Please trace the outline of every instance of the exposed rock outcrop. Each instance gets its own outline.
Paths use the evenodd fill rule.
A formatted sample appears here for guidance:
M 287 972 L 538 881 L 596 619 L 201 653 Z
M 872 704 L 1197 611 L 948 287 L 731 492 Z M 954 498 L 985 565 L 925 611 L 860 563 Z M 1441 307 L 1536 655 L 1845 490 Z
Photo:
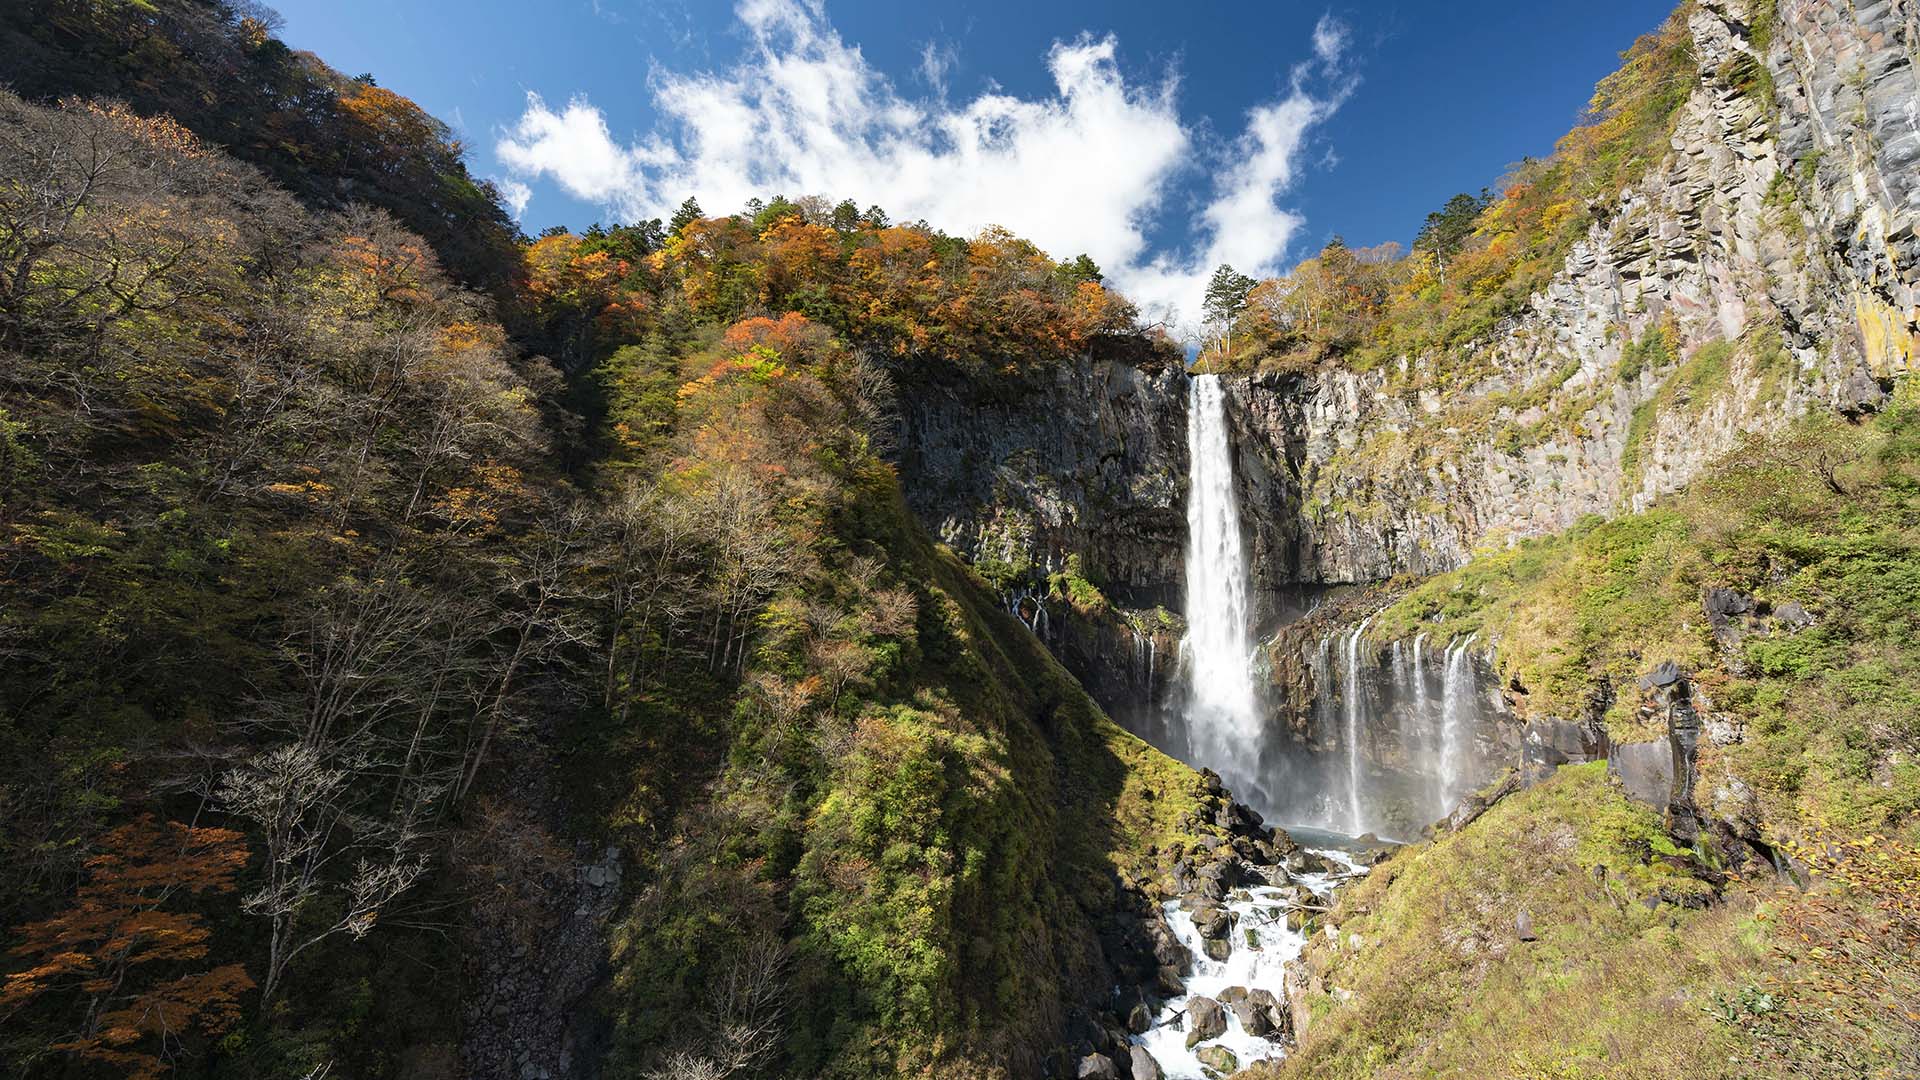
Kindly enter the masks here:
M 1244 429 L 1241 464 L 1259 571 L 1270 580 L 1349 582 L 1450 569 L 1489 539 L 1557 532 L 1586 514 L 1634 509 L 1680 487 L 1749 432 L 1767 430 L 1822 404 L 1853 413 L 1878 407 L 1884 379 L 1913 369 L 1919 281 L 1920 88 L 1915 81 L 1916 18 L 1911 3 L 1779 3 L 1765 56 L 1755 53 L 1750 4 L 1724 0 L 1699 4 L 1689 16 L 1699 81 L 1676 118 L 1668 155 L 1621 195 L 1617 208 L 1572 249 L 1560 274 L 1515 317 L 1462 356 L 1404 357 L 1384 370 L 1257 375 L 1233 382 Z M 1667 335 L 1672 349 L 1643 368 L 1627 352 L 1651 334 Z
M 1583 515 L 1636 508 L 1683 485 L 1748 432 L 1776 427 L 1813 407 L 1871 410 L 1884 398 L 1883 380 L 1912 369 L 1920 298 L 1920 109 L 1914 4 L 1780 1 L 1759 47 L 1748 0 L 1703 0 L 1688 16 L 1699 80 L 1675 117 L 1668 154 L 1623 192 L 1526 308 L 1459 355 L 1405 357 L 1373 372 L 1328 365 L 1306 375 L 1269 373 L 1232 379 L 1243 504 L 1260 585 L 1364 581 L 1451 569 L 1489 539 L 1560 531 Z M 1074 552 L 1122 605 L 1178 604 L 1185 468 L 1183 381 L 1176 370 L 1092 360 L 1058 370 L 1052 382 L 995 390 L 949 386 L 916 391 L 905 415 L 903 460 L 916 506 L 940 535 L 971 559 L 1056 566 Z M 1668 340 L 1644 365 L 1627 355 L 1655 333 Z
M 977 566 L 998 570 L 1058 571 L 1076 554 L 1086 576 L 1118 603 L 1128 607 L 1177 606 L 1182 581 L 1187 467 L 1185 375 L 1175 366 L 1140 365 L 1094 355 L 1029 375 L 974 379 L 923 379 L 902 386 L 898 459 L 909 504 L 938 538 Z

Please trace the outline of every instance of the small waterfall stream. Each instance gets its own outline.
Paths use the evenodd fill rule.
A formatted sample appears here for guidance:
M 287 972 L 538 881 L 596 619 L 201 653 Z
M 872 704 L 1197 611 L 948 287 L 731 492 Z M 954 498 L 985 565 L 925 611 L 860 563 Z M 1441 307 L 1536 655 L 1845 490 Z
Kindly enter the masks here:
M 1443 807 L 1450 807 L 1463 793 L 1464 767 L 1468 738 L 1466 714 L 1473 706 L 1473 695 L 1470 648 L 1473 640 L 1471 636 L 1447 648 L 1443 670 L 1442 693 L 1441 751 L 1439 772 Z
M 1360 650 L 1370 618 L 1363 620 L 1351 633 L 1346 642 L 1345 726 L 1344 738 L 1347 762 L 1347 814 L 1345 829 L 1349 834 L 1357 836 L 1367 831 L 1367 822 L 1363 804 L 1363 765 L 1360 744 L 1365 713 L 1365 689 L 1360 678 Z

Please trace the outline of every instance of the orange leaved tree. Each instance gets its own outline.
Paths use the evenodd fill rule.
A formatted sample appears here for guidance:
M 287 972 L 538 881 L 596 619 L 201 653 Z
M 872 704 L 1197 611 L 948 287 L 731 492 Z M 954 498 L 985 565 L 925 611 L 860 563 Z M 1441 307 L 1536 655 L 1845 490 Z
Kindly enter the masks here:
M 188 1034 L 218 1035 L 239 1019 L 238 997 L 254 985 L 239 963 L 195 971 L 208 954 L 211 932 L 202 916 L 168 908 L 186 895 L 231 893 L 248 855 L 241 833 L 225 829 L 195 827 L 146 815 L 106 833 L 71 908 L 53 917 L 18 928 L 12 955 L 28 965 L 0 983 L 0 1020 L 10 1020 L 31 1006 L 57 1018 L 65 1033 L 49 1047 L 113 1068 L 136 1080 L 155 1077 L 168 1068 Z

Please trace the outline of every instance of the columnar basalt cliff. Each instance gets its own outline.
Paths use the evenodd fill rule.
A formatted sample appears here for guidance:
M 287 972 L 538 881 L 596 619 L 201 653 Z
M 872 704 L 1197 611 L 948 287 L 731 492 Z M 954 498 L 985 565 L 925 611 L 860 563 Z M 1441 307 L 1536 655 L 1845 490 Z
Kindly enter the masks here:
M 1920 284 L 1920 175 L 1913 5 L 1782 2 L 1771 13 L 1743 0 L 1707 0 L 1686 14 L 1695 83 L 1675 112 L 1666 153 L 1614 200 L 1589 207 L 1595 219 L 1549 284 L 1484 337 L 1463 349 L 1399 357 L 1369 370 L 1333 362 L 1305 371 L 1241 373 L 1228 380 L 1243 511 L 1263 628 L 1297 617 L 1289 590 L 1448 571 L 1483 546 L 1560 531 L 1583 517 L 1639 510 L 1681 487 L 1750 434 L 1776 430 L 1814 408 L 1858 415 L 1879 407 L 1891 379 L 1912 369 Z M 1092 359 L 1041 382 L 995 379 L 907 388 L 900 460 L 914 507 L 942 537 L 985 572 L 1039 592 L 1070 560 L 1121 609 L 1180 605 L 1185 401 L 1176 369 Z M 1154 706 L 1138 702 L 1143 686 L 1166 686 L 1174 632 L 1161 635 L 1148 678 L 1137 675 L 1141 619 L 1091 620 L 1055 609 L 1031 621 L 1108 707 L 1153 735 Z M 1274 726 L 1322 752 L 1343 742 L 1295 704 L 1315 691 L 1311 656 L 1274 660 Z M 1515 748 L 1513 732 L 1487 732 L 1481 743 Z
M 910 506 L 955 552 L 989 573 L 1053 572 L 1077 555 L 1086 576 L 1128 607 L 1178 602 L 1186 495 L 1185 377 L 1176 365 L 1131 351 L 1128 359 L 1111 358 L 1101 352 L 1036 373 L 918 381 L 903 386 L 898 457 Z
M 1347 582 L 1448 569 L 1485 542 L 1558 531 L 1585 514 L 1635 509 L 1679 488 L 1748 433 L 1773 429 L 1816 406 L 1857 414 L 1880 404 L 1885 380 L 1911 370 L 1920 278 L 1914 227 L 1920 216 L 1920 119 L 1914 117 L 1916 33 L 1910 4 L 1780 4 L 1765 49 L 1755 43 L 1751 5 L 1729 0 L 1698 5 L 1688 19 L 1699 82 L 1678 112 L 1668 152 L 1568 254 L 1564 268 L 1521 314 L 1460 355 L 1402 357 L 1378 371 L 1325 367 L 1305 375 L 1263 373 L 1235 383 L 1247 431 L 1243 460 L 1259 564 L 1272 579 Z

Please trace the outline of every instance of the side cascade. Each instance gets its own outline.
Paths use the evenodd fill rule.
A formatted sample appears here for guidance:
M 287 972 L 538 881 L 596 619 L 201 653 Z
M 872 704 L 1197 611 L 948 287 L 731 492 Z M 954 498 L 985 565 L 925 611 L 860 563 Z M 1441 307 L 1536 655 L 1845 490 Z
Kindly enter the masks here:
M 1347 764 L 1347 812 L 1345 831 L 1356 836 L 1368 831 L 1369 824 L 1363 794 L 1365 784 L 1363 757 L 1361 747 L 1366 716 L 1366 688 L 1360 677 L 1361 652 L 1369 620 L 1364 618 L 1346 639 L 1345 724 L 1344 736 Z
M 1485 734 L 1499 714 L 1483 685 L 1476 637 L 1468 636 L 1431 649 L 1427 633 L 1383 644 L 1367 641 L 1371 617 L 1356 626 L 1322 635 L 1307 658 L 1315 686 L 1313 721 L 1328 765 L 1320 778 L 1320 793 L 1302 819 L 1321 828 L 1358 835 L 1406 838 L 1443 817 L 1488 774 L 1490 757 L 1498 752 Z M 1308 808 L 1302 797 L 1294 805 Z

